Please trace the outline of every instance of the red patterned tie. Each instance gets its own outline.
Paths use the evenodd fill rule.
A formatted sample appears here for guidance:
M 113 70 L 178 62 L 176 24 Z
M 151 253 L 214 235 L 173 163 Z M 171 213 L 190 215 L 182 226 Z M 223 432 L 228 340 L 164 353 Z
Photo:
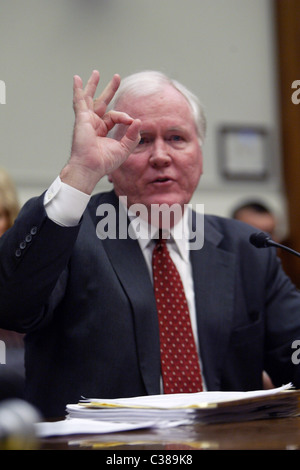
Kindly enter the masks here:
M 160 342 L 161 364 L 164 389 L 164 393 L 186 393 L 202 391 L 202 380 L 198 356 L 192 331 L 188 307 L 181 279 L 176 267 L 171 258 L 166 244 L 166 240 L 160 239 L 154 249 L 152 258 L 153 278 L 160 332 Z

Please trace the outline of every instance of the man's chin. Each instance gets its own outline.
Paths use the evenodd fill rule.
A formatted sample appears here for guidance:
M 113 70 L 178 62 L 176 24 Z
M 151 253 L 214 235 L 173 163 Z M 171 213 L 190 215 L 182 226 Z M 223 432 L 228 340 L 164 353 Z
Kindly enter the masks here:
M 170 195 L 166 194 L 163 194 L 159 195 L 154 195 L 141 201 L 145 206 L 149 207 L 156 206 L 160 206 L 164 205 L 169 206 L 177 205 L 182 207 L 184 204 L 183 198 L 179 198 L 177 194 L 172 194 Z
M 175 198 L 171 199 L 160 198 L 152 200 L 151 202 L 147 201 L 147 207 L 148 219 L 152 225 L 167 229 L 177 224 L 182 217 L 184 209 L 184 205 Z

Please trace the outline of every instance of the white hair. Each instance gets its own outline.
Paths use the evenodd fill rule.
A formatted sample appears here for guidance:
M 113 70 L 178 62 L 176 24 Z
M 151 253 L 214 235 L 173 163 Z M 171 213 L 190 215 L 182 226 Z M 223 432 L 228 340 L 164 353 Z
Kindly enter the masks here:
M 183 85 L 176 80 L 171 79 L 162 72 L 147 70 L 146 71 L 138 72 L 128 76 L 122 80 L 120 86 L 115 95 L 110 105 L 110 109 L 117 109 L 119 101 L 128 95 L 135 97 L 148 96 L 156 93 L 162 90 L 165 85 L 171 85 L 181 93 L 187 101 L 190 106 L 200 142 L 200 144 L 203 144 L 206 132 L 206 120 L 202 106 L 196 95 L 195 95 Z

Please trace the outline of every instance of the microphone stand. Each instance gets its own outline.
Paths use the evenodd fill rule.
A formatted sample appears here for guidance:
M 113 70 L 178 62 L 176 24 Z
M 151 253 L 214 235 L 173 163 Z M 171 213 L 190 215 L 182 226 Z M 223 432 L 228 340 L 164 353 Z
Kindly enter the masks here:
M 268 245 L 283 249 L 284 250 L 297 256 L 298 257 L 300 257 L 300 253 L 286 246 L 279 243 L 275 242 L 271 239 L 266 240 L 266 242 Z

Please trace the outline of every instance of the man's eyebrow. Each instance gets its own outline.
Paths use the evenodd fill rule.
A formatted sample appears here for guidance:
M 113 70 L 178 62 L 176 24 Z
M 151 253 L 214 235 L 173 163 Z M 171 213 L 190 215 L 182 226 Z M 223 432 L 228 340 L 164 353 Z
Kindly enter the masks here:
M 185 126 L 183 125 L 180 125 L 176 126 L 166 127 L 166 129 L 164 129 L 164 132 L 186 132 L 187 130 Z M 140 130 L 140 135 L 151 134 L 156 133 L 156 131 L 154 131 L 149 128 L 145 128 Z
M 187 129 L 183 126 L 173 126 L 169 128 L 168 127 L 168 131 L 184 131 Z

